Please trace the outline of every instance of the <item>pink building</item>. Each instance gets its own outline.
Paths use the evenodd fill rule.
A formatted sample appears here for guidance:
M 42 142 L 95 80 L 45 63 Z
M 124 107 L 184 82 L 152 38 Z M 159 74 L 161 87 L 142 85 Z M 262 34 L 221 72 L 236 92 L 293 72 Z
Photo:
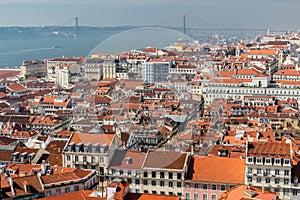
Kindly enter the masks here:
M 193 156 L 189 165 L 187 177 L 183 185 L 183 199 L 190 200 L 217 200 L 220 195 L 231 187 L 244 184 L 245 168 L 245 159 L 223 157 L 213 156 L 202 157 L 198 156 Z

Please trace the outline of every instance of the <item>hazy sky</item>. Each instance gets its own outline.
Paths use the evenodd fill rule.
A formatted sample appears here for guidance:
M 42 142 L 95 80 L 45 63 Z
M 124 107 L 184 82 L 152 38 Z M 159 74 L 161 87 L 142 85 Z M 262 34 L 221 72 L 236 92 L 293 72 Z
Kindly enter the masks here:
M 77 16 L 85 21 L 79 21 L 87 25 L 86 21 L 101 25 L 105 26 L 126 25 L 155 25 L 159 24 L 163 25 L 182 26 L 182 16 L 187 14 L 187 26 L 194 27 L 209 27 L 260 28 L 293 29 L 300 29 L 300 11 L 300 0 L 104 0 L 5 0 L 0 0 L 0 26 L 32 26 L 55 25 L 72 25 L 72 23 L 67 21 Z

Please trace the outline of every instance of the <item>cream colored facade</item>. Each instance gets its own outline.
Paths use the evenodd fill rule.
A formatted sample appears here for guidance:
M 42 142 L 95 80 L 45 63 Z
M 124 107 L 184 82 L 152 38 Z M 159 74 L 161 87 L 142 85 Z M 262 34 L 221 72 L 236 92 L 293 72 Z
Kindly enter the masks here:
M 102 78 L 103 74 L 103 60 L 99 59 L 88 59 L 85 65 L 85 78 L 89 81 L 94 80 L 92 79 L 99 80 Z
M 21 68 L 21 76 L 22 78 L 31 77 L 43 77 L 47 76 L 47 68 L 46 64 L 42 61 L 36 60 L 32 60 L 28 61 L 23 61 Z
M 266 157 L 268 156 L 263 156 L 258 154 L 257 156 L 249 155 L 246 156 L 246 165 L 245 184 L 257 187 L 263 188 L 270 191 L 278 193 L 280 197 L 280 199 L 285 200 L 296 199 L 300 198 L 300 194 L 294 192 L 299 188 L 297 183 L 297 188 L 292 182 L 292 165 L 291 163 L 292 161 L 290 157 L 282 157 L 279 155 L 274 154 L 274 156 Z
M 110 160 L 115 150 L 122 145 L 121 137 L 117 134 L 115 134 L 110 144 L 105 143 L 105 144 L 100 145 L 102 141 L 96 142 L 98 141 L 91 141 L 86 143 L 80 142 L 81 143 L 70 142 L 71 140 L 68 142 L 63 152 L 63 166 L 79 168 L 96 170 L 98 177 L 102 177 L 104 181 L 106 176 L 107 168 Z M 105 134 L 102 135 L 105 137 Z

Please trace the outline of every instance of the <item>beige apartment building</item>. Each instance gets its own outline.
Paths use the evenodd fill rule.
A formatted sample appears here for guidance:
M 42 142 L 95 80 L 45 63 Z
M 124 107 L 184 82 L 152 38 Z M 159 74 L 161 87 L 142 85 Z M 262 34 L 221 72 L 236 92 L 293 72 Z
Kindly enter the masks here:
M 263 188 L 270 191 L 275 192 L 279 194 L 280 198 L 284 200 L 296 198 L 297 194 L 297 189 L 295 190 L 292 178 L 292 149 L 291 144 L 289 140 L 285 142 L 252 142 L 247 144 L 246 155 L 246 164 L 245 183 L 248 185 Z
M 122 145 L 121 138 L 118 134 L 99 134 L 79 133 L 75 132 L 71 137 L 63 151 L 63 165 L 67 167 L 72 167 L 86 169 L 91 169 L 96 170 L 98 176 L 102 183 L 104 182 L 106 174 L 105 173 L 109 163 L 111 157 L 116 149 Z
M 176 195 L 181 196 L 182 194 L 183 183 L 188 169 L 188 163 L 190 159 L 190 155 L 186 153 L 167 151 L 148 151 L 147 153 L 143 153 L 138 151 L 133 151 L 117 150 L 112 158 L 112 159 L 108 168 L 108 172 L 109 180 L 113 180 L 115 178 L 123 178 L 130 182 L 130 191 L 132 192 L 148 194 L 172 195 Z

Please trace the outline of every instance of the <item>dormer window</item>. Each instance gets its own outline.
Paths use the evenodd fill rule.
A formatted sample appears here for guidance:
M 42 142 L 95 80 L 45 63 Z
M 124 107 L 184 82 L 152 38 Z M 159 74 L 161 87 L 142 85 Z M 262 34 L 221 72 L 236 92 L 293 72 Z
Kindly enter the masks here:
M 271 164 L 271 158 L 266 158 L 265 161 L 266 164 Z
M 252 163 L 253 161 L 253 157 L 248 157 L 247 160 L 248 163 Z
M 284 159 L 284 163 L 285 165 L 289 165 L 290 164 L 290 160 L 288 159 Z
M 275 164 L 277 165 L 281 164 L 281 159 L 279 158 L 275 158 Z
M 262 164 L 262 158 L 257 158 L 256 161 L 257 164 Z

